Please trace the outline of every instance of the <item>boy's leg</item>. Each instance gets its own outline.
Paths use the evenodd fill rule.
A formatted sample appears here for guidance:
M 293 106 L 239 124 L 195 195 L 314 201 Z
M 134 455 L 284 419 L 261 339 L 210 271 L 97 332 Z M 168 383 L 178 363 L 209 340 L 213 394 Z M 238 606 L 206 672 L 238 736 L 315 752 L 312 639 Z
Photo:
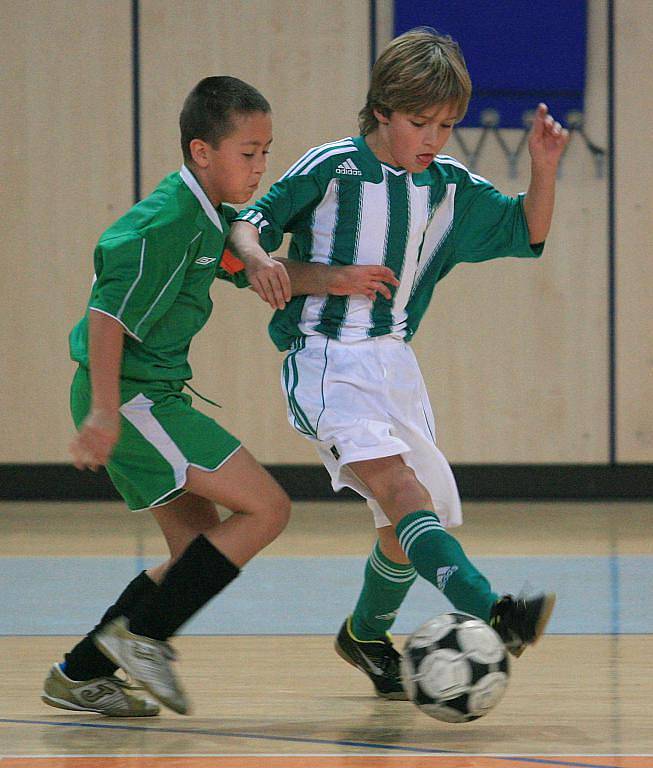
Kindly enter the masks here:
M 93 639 L 99 630 L 120 615 L 130 616 L 135 606 L 158 588 L 158 584 L 169 564 L 165 563 L 148 572 L 144 571 L 129 583 L 112 606 L 107 609 L 96 627 L 65 655 L 63 663 L 52 666 L 45 680 L 41 698 L 44 703 L 59 708 L 77 711 L 89 711 L 111 716 L 155 716 L 161 710 L 156 703 L 138 693 L 125 681 L 113 676 L 118 666 L 97 649 Z
M 377 528 L 378 539 L 366 563 L 363 586 L 351 618 L 352 631 L 361 640 L 374 640 L 385 636 L 394 622 L 400 606 L 417 576 L 415 568 L 402 551 L 392 526 Z
M 97 626 L 68 653 L 63 664 L 54 664 L 45 680 L 41 698 L 44 703 L 58 708 L 79 711 L 88 711 L 116 717 L 155 716 L 161 711 L 156 703 L 140 695 L 128 683 L 113 676 L 118 667 L 98 650 L 93 641 L 94 635 L 106 624 L 120 615 L 129 615 L 136 604 L 150 592 L 157 589 L 157 585 L 144 571 L 129 584 L 110 608 L 105 613 Z
M 130 582 L 113 605 L 108 608 L 97 625 L 64 657 L 64 662 L 59 668 L 72 681 L 83 681 L 113 675 L 118 666 L 97 649 L 93 639 L 98 630 L 117 617 L 125 616 L 129 619 L 135 606 L 155 593 L 172 561 L 168 560 L 158 566 L 143 572 Z M 177 558 L 188 545 L 201 531 L 212 528 L 221 522 L 214 504 L 206 500 L 189 503 L 187 495 L 177 498 L 176 503 L 181 519 L 175 529 L 175 535 L 167 541 L 172 557 Z M 165 505 L 160 514 L 165 514 Z
M 170 668 L 171 652 L 165 641 L 215 595 L 224 589 L 238 574 L 241 567 L 280 533 L 286 525 L 289 514 L 289 500 L 281 488 L 244 448 L 240 448 L 217 471 L 209 472 L 192 467 L 188 469 L 186 488 L 191 493 L 153 511 L 171 548 L 183 543 L 187 536 L 183 510 L 189 504 L 206 504 L 206 498 L 232 510 L 233 514 L 224 522 L 200 531 L 168 570 L 158 590 L 135 608 L 128 625 L 122 620 L 111 623 L 97 634 L 95 640 L 99 648 L 140 682 L 158 699 L 177 711 L 184 713 L 187 707 L 184 695 Z
M 410 563 L 401 549 L 391 525 L 377 529 L 379 538 L 366 564 L 362 590 L 352 615 L 345 620 L 336 638 L 335 647 L 338 654 L 349 663 L 365 672 L 372 681 L 378 695 L 384 698 L 407 700 L 407 696 L 401 683 L 400 656 L 394 647 L 388 631 L 393 623 L 400 605 L 417 576 L 414 566 Z
M 555 600 L 554 595 L 543 595 L 530 600 L 508 599 L 510 606 L 493 591 L 488 581 L 468 559 L 458 541 L 444 529 L 432 507 L 431 497 L 399 455 L 352 463 L 351 468 L 372 492 L 388 517 L 393 523 L 402 548 L 415 567 L 418 573 L 443 592 L 458 610 L 478 616 L 494 626 L 501 635 L 510 650 L 519 655 L 526 644 L 534 643 L 543 633 Z
M 81 681 L 112 675 L 118 667 L 97 649 L 92 639 L 99 629 L 117 617 L 123 615 L 129 617 L 135 605 L 149 594 L 157 589 L 157 584 L 149 577 L 148 572 L 144 571 L 129 583 L 113 605 L 108 608 L 97 625 L 64 656 L 64 664 L 60 665 L 62 670 L 68 678 L 77 681 Z

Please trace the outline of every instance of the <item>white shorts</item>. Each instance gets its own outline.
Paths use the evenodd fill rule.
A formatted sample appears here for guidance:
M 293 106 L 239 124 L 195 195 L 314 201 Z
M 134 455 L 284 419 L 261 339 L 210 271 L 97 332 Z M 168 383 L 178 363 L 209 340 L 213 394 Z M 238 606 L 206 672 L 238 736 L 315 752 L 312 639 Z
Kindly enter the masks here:
M 320 457 L 330 474 L 334 491 L 350 487 L 366 499 L 373 512 L 377 529 L 391 524 L 370 491 L 348 467 L 351 462 L 400 455 L 429 492 L 436 512 L 445 526 L 452 527 L 462 524 L 461 503 L 455 479 L 447 460 L 436 446 L 433 414 L 418 363 L 410 346 L 401 340 L 386 336 L 348 343 L 343 343 L 318 334 L 300 339 L 284 360 L 282 372 L 282 389 L 286 398 L 290 424 L 301 434 L 314 442 Z

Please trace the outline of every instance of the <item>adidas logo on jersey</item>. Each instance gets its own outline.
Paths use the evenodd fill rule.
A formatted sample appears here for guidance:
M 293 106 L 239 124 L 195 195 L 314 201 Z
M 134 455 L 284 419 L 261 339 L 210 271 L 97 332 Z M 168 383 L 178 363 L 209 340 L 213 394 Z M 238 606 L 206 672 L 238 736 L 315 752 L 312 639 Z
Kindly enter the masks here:
M 348 159 L 341 163 L 336 169 L 336 174 L 349 175 L 353 175 L 362 176 L 362 173 L 357 167 L 352 160 L 348 158 Z
M 448 566 L 442 567 L 437 569 L 436 576 L 436 585 L 439 590 L 442 591 L 444 590 L 449 580 L 458 569 L 458 567 L 454 565 L 455 566 Z

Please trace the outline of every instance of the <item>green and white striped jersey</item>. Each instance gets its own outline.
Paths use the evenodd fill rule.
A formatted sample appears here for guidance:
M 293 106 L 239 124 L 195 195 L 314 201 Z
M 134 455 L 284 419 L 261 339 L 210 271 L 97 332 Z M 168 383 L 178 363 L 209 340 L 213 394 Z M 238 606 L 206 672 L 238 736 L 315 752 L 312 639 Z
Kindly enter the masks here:
M 505 256 L 534 257 L 540 255 L 543 246 L 531 247 L 522 202 L 523 194 L 513 198 L 501 194 L 485 179 L 470 172 L 453 157 L 438 156 L 427 170 L 415 175 L 378 161 L 361 136 L 328 143 L 309 150 L 274 184 L 265 196 L 236 216 L 257 226 L 263 248 L 272 252 L 280 246 L 284 232 L 292 233 L 288 258 L 335 265 L 380 264 L 390 267 L 401 282 L 390 300 L 380 297 L 373 301 L 361 296 L 295 296 L 284 310 L 275 312 L 269 328 L 271 337 L 279 349 L 288 349 L 297 337 L 319 333 L 346 342 L 390 334 L 408 341 L 412 338 L 430 302 L 435 285 L 459 262 L 477 262 Z
M 101 235 L 94 253 L 95 276 L 86 313 L 69 335 L 71 358 L 88 368 L 88 314 L 91 309 L 113 317 L 121 323 L 125 331 L 124 348 L 121 371 L 122 378 L 146 381 L 190 379 L 192 374 L 187 358 L 191 340 L 207 321 L 213 306 L 209 291 L 215 278 L 227 279 L 242 287 L 248 285 L 241 263 L 223 249 L 229 228 L 228 219 L 233 219 L 235 211 L 224 206 L 214 207 L 191 172 L 183 165 L 181 170 L 166 177 L 150 195 L 138 203 Z

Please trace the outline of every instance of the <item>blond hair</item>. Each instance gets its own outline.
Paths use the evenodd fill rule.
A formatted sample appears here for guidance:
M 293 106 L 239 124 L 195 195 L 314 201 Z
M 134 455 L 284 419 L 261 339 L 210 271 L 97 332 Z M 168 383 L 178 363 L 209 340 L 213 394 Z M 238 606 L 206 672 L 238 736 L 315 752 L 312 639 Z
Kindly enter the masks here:
M 373 68 L 366 104 L 359 114 L 358 119 L 361 135 L 367 135 L 378 127 L 378 121 L 374 114 L 374 109 L 388 117 L 394 110 L 414 114 L 426 108 L 438 105 L 451 104 L 455 106 L 458 121 L 464 118 L 471 94 L 471 82 L 462 53 L 457 43 L 449 36 L 440 34 L 430 27 L 420 27 L 411 30 L 392 40 L 378 58 Z

